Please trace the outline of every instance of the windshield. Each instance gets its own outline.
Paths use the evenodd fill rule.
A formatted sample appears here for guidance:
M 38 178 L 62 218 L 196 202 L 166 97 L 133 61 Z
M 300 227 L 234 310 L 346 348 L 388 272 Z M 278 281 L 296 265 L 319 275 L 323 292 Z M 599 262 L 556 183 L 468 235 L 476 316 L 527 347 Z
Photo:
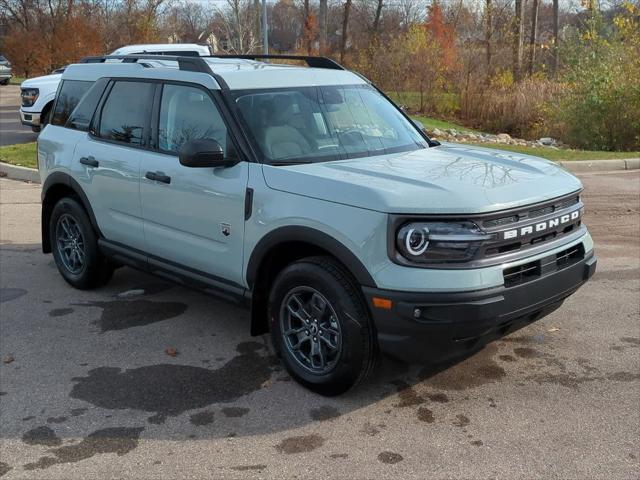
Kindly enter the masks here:
M 413 125 L 388 101 L 379 92 L 367 85 L 351 86 L 331 86 L 237 91 L 231 92 L 237 112 L 251 140 L 261 155 L 264 162 L 271 164 L 309 163 L 388 154 L 427 148 L 427 143 Z

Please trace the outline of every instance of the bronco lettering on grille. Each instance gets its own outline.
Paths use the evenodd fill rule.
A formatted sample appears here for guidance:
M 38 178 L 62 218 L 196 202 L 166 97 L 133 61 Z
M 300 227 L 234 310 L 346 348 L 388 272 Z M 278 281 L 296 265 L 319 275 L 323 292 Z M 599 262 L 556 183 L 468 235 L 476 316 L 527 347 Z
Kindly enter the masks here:
M 510 230 L 503 232 L 503 240 L 512 239 L 546 231 L 546 230 L 558 227 L 563 224 L 579 219 L 581 215 L 581 210 L 576 210 L 576 211 L 545 221 Z

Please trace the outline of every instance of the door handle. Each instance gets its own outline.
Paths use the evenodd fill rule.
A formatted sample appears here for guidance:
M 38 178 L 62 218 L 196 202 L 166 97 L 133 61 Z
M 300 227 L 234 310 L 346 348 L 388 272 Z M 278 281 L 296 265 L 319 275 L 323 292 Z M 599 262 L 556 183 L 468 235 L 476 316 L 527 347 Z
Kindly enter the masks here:
M 146 172 L 145 177 L 146 178 L 153 181 L 156 181 L 168 184 L 170 184 L 171 180 L 171 177 L 159 172 Z
M 99 161 L 97 161 L 93 156 L 89 156 L 87 157 L 81 157 L 80 159 L 80 163 L 87 166 L 97 168 L 95 167 L 99 167 Z

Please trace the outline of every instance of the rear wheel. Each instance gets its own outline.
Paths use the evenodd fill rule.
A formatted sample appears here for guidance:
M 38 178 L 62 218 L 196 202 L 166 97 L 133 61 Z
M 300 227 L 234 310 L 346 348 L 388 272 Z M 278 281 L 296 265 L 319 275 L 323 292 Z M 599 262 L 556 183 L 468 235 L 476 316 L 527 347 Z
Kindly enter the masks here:
M 68 283 L 79 289 L 89 289 L 98 287 L 105 284 L 110 279 L 114 269 L 105 257 L 100 254 L 97 243 L 97 238 L 86 212 L 76 199 L 67 197 L 58 201 L 53 210 L 50 220 L 50 238 L 54 259 L 59 272 Z
M 310 257 L 291 264 L 278 275 L 272 287 L 269 302 L 269 315 L 273 342 L 291 376 L 306 387 L 323 395 L 339 395 L 364 379 L 372 368 L 375 360 L 375 343 L 368 313 L 355 283 L 340 265 L 328 257 Z

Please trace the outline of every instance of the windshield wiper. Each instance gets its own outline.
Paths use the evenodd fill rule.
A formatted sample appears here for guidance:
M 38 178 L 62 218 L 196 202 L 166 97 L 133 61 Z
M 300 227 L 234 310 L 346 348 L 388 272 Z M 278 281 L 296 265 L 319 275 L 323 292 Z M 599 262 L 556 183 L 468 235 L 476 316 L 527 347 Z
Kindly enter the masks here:
M 270 165 L 275 166 L 287 166 L 301 164 L 307 164 L 314 163 L 310 160 L 304 159 L 299 159 L 295 160 L 289 160 L 273 161 L 269 162 Z

